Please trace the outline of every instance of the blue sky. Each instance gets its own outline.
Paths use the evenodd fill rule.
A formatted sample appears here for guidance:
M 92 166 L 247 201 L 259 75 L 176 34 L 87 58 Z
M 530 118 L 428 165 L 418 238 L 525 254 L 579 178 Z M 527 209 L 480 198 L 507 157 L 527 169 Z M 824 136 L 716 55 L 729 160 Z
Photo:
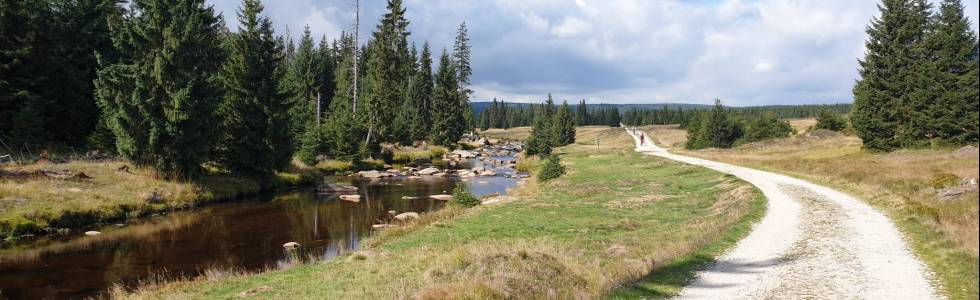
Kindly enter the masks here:
M 436 52 L 451 45 L 458 24 L 465 21 L 470 29 L 473 48 L 473 88 L 477 100 L 496 98 L 516 102 L 539 102 L 548 92 L 560 100 L 617 103 L 651 103 L 658 102 L 709 103 L 717 97 L 729 105 L 746 105 L 851 102 L 851 86 L 857 77 L 857 61 L 864 53 L 865 27 L 878 12 L 873 0 L 705 0 L 683 1 L 621 0 L 405 0 L 412 38 L 418 45 L 427 40 Z M 266 14 L 272 18 L 280 34 L 290 30 L 295 38 L 307 23 L 315 36 L 337 37 L 341 31 L 353 29 L 353 0 L 265 0 Z M 385 0 L 362 0 L 361 30 L 363 43 L 385 10 Z M 234 12 L 241 0 L 208 0 L 224 15 L 229 26 L 235 28 Z M 980 0 L 964 0 L 968 14 L 976 31 Z

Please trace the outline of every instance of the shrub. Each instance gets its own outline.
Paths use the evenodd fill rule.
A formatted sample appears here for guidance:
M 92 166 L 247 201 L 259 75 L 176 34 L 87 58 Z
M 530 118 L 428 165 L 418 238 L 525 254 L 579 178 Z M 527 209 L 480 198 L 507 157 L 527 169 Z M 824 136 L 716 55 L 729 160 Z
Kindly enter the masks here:
M 794 130 L 791 125 L 784 121 L 779 120 L 774 116 L 770 115 L 761 117 L 749 119 L 744 122 L 744 135 L 741 141 L 746 143 L 759 141 L 772 138 L 788 137 Z
M 941 189 L 949 187 L 954 186 L 960 183 L 961 178 L 956 175 L 948 173 L 941 173 L 933 176 L 929 183 L 933 188 L 937 189 Z
M 538 175 L 538 180 L 542 182 L 557 178 L 564 174 L 565 170 L 565 166 L 561 165 L 559 157 L 556 155 L 551 155 L 547 160 L 542 167 Z
M 473 207 L 481 204 L 480 200 L 472 194 L 469 190 L 467 185 L 463 182 L 459 182 L 456 186 L 453 191 L 453 197 L 448 204 L 455 206 L 469 207 Z
M 841 115 L 835 114 L 827 110 L 821 111 L 817 119 L 817 124 L 811 128 L 815 130 L 820 129 L 824 129 L 834 131 L 840 131 L 844 130 L 847 126 L 847 122 Z

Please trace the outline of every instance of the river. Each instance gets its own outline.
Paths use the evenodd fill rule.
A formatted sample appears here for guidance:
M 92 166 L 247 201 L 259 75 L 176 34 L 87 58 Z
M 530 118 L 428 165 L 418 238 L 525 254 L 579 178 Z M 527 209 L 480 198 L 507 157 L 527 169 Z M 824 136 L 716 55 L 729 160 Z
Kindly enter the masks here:
M 17 299 L 76 298 L 99 296 L 115 284 L 130 287 L 147 280 L 197 276 L 207 269 L 222 270 L 232 269 L 254 271 L 270 268 L 282 268 L 299 260 L 326 259 L 357 249 L 360 241 L 371 235 L 373 225 L 390 218 L 389 211 L 422 213 L 440 209 L 446 202 L 428 198 L 429 195 L 450 193 L 462 180 L 453 176 L 444 177 L 424 176 L 420 178 L 396 177 L 371 180 L 339 176 L 324 180 L 359 186 L 360 202 L 351 202 L 338 199 L 337 194 L 318 194 L 313 187 L 274 192 L 232 202 L 211 205 L 192 210 L 133 220 L 6 244 L 0 250 L 0 297 Z M 475 195 L 504 193 L 518 181 L 510 177 L 512 169 L 500 168 L 497 176 L 472 178 L 465 181 Z M 289 252 L 282 247 L 285 242 L 297 242 L 303 246 Z M 103 233 L 95 236 L 84 236 L 85 230 L 96 230 Z M 473 159 L 463 167 L 480 162 Z M 403 199 L 404 195 L 420 199 Z

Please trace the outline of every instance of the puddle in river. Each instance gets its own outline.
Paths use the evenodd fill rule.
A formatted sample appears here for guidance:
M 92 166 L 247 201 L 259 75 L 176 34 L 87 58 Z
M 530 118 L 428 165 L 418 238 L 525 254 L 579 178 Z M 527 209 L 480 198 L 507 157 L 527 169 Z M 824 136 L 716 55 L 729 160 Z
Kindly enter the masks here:
M 399 212 L 427 212 L 441 208 L 445 202 L 426 198 L 430 195 L 451 193 L 459 179 L 452 177 L 441 178 L 426 176 L 420 179 L 392 178 L 373 181 L 344 177 L 334 179 L 360 187 L 361 201 L 357 203 L 340 200 L 333 194 L 317 195 L 313 188 L 301 189 L 254 197 L 243 201 L 211 205 L 195 210 L 131 222 L 122 226 L 111 225 L 95 229 L 101 231 L 101 236 L 83 237 L 84 230 L 75 230 L 69 235 L 53 236 L 7 245 L 0 249 L 0 298 L 75 298 L 99 295 L 116 282 L 130 285 L 162 273 L 171 277 L 181 275 L 193 277 L 206 268 L 256 270 L 289 264 L 291 255 L 283 249 L 282 244 L 291 241 L 300 243 L 299 258 L 328 258 L 357 248 L 359 241 L 369 235 L 376 220 L 385 219 L 390 209 Z M 479 195 L 504 192 L 515 184 L 516 180 L 502 176 L 510 169 L 500 169 L 497 177 L 476 177 L 467 180 L 473 193 Z M 423 199 L 407 200 L 401 196 L 415 196 Z

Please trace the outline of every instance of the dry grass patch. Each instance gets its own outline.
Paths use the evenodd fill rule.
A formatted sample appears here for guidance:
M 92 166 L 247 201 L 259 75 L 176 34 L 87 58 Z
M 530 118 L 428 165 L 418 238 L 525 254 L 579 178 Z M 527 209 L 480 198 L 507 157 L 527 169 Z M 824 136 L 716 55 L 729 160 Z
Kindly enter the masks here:
M 683 143 L 687 142 L 687 132 L 678 125 L 652 125 L 639 128 L 649 134 L 647 137 L 657 144 L 667 148 L 674 148 L 683 147 Z

